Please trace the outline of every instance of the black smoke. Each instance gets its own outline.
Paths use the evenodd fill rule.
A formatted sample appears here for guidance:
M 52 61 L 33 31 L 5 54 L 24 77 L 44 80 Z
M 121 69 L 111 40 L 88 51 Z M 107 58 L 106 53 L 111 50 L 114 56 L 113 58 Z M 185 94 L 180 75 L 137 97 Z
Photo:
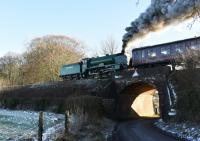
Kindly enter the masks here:
M 152 0 L 150 5 L 145 12 L 140 15 L 136 20 L 132 22 L 130 26 L 125 29 L 126 30 L 126 34 L 124 35 L 122 40 L 123 42 L 122 49 L 123 47 L 122 52 L 125 52 L 125 50 L 127 46 L 130 42 L 134 41 L 139 38 L 143 37 L 150 32 L 156 31 L 170 24 L 177 22 L 181 22 L 188 19 L 193 17 L 199 13 L 200 11 L 200 0 Z

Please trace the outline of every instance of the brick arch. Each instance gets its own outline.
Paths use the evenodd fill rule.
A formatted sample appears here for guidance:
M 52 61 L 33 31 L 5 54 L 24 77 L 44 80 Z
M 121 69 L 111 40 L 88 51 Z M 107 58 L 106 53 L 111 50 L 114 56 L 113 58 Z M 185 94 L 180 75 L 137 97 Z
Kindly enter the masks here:
M 135 93 L 138 94 L 138 93 L 142 93 L 149 90 L 154 89 L 156 89 L 156 87 L 154 83 L 151 83 L 143 81 L 141 82 L 137 82 L 129 84 L 121 91 L 121 94 L 125 95 L 127 94 L 131 94 L 131 95 Z
M 138 96 L 142 93 L 143 93 L 150 90 L 156 89 L 158 92 L 160 100 L 159 102 L 160 106 L 161 118 L 163 115 L 162 111 L 166 111 L 163 109 L 165 106 L 164 101 L 162 100 L 166 100 L 163 98 L 163 87 L 165 86 L 164 82 L 160 82 L 156 81 L 156 79 L 147 79 L 142 81 L 136 82 L 134 82 L 130 83 L 123 88 L 118 95 L 116 99 L 117 107 L 116 106 L 117 112 L 117 116 L 118 114 L 119 119 L 125 119 L 140 118 L 138 114 L 132 110 L 131 106 L 133 102 L 136 98 Z

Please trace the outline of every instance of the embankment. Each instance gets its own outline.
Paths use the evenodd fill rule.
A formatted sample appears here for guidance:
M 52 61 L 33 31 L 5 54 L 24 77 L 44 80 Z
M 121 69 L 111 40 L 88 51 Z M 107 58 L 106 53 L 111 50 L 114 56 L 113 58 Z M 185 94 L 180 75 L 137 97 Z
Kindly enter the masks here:
M 102 105 L 103 101 L 103 99 L 107 99 L 111 98 L 115 94 L 113 81 L 109 79 L 105 80 L 96 80 L 92 79 L 94 80 L 79 80 L 60 82 L 47 83 L 43 84 L 38 84 L 26 86 L 9 88 L 5 88 L 0 91 L 0 107 L 3 108 L 14 109 L 27 110 L 31 110 L 40 111 L 38 110 L 50 111 L 54 112 L 63 113 L 66 109 L 68 107 L 74 103 L 81 105 L 81 104 L 86 103 L 86 104 L 91 103 L 96 100 L 102 102 L 98 102 Z

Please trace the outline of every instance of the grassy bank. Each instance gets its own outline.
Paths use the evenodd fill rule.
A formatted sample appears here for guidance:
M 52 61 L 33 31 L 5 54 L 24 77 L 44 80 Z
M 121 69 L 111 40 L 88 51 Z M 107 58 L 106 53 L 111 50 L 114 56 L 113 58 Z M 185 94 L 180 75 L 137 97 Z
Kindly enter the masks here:
M 96 120 L 92 120 L 92 121 L 88 118 L 86 118 L 88 119 L 81 123 L 83 124 L 70 124 L 69 130 L 68 134 L 66 134 L 62 137 L 58 138 L 56 141 L 92 141 L 111 141 L 112 139 L 112 133 L 116 124 L 115 122 L 106 118 L 97 118 Z
M 1 89 L 0 94 L 0 107 L 3 108 L 14 109 L 29 110 L 27 109 L 39 111 L 42 110 L 56 112 L 60 113 L 65 111 L 68 105 L 69 101 L 68 99 L 71 97 L 76 97 L 89 95 L 96 96 L 99 94 L 93 90 L 97 87 L 94 85 L 98 83 L 97 82 L 93 80 L 87 80 L 89 81 L 83 83 L 80 81 L 62 82 L 58 82 L 42 84 L 38 84 L 25 86 L 17 87 L 12 87 Z

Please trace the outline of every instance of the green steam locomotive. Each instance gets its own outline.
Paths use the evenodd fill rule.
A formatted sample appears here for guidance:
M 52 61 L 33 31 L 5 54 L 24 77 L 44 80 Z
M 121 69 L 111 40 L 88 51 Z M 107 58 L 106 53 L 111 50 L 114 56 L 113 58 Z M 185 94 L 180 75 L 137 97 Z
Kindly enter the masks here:
M 127 56 L 121 53 L 117 53 L 119 54 L 108 55 L 100 57 L 92 58 L 87 58 L 83 59 L 79 62 L 72 64 L 63 65 L 60 71 L 60 77 L 64 79 L 65 80 L 81 79 L 94 78 L 103 78 L 111 76 L 117 71 L 127 68 Z

